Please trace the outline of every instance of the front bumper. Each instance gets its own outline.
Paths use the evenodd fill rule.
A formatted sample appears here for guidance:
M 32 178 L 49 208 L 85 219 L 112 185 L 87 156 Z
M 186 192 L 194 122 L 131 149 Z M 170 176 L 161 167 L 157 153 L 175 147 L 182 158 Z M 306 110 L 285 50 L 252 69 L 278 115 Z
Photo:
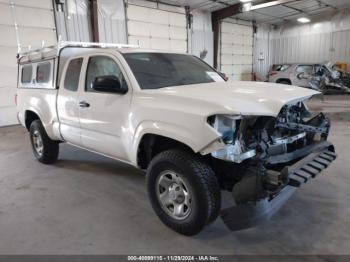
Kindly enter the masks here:
M 221 212 L 221 218 L 230 230 L 242 230 L 262 223 L 270 219 L 286 202 L 293 194 L 297 188 L 309 181 L 310 179 L 315 177 L 326 168 L 335 160 L 337 156 L 334 151 L 334 147 L 329 141 L 325 141 L 318 144 L 314 149 L 314 151 L 291 166 L 287 166 L 282 170 L 280 175 L 287 178 L 289 184 L 276 194 L 255 202 L 249 202 L 245 204 L 241 204 L 223 209 Z
M 289 185 L 296 187 L 300 187 L 303 184 L 309 181 L 309 179 L 314 178 L 321 172 L 325 169 L 335 160 L 337 156 L 334 150 L 334 146 L 326 141 L 321 144 L 323 147 L 320 146 L 318 151 L 312 153 L 306 157 L 294 164 L 295 165 L 285 167 L 282 171 L 282 176 L 288 176 L 289 180 Z

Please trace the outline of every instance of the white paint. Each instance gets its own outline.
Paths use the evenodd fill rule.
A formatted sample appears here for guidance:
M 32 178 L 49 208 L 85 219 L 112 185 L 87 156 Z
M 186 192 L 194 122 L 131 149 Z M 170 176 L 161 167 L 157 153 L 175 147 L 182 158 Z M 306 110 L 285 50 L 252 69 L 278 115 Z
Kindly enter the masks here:
M 50 138 L 57 140 L 62 140 L 60 133 L 67 142 L 110 157 L 120 159 L 137 166 L 137 154 L 140 141 L 145 134 L 154 134 L 168 137 L 186 144 L 196 152 L 199 152 L 218 139 L 221 135 L 207 123 L 207 117 L 218 114 L 231 115 L 277 116 L 281 109 L 286 104 L 306 99 L 319 92 L 308 89 L 291 86 L 257 82 L 218 82 L 145 90 L 140 89 L 138 83 L 120 52 L 125 50 L 107 49 L 92 49 L 81 50 L 71 56 L 84 58 L 78 91 L 75 98 L 62 87 L 58 90 L 22 88 L 18 90 L 18 103 L 19 119 L 23 125 L 25 121 L 25 110 L 31 110 L 39 116 Z M 91 55 L 106 55 L 112 58 L 121 68 L 129 88 L 128 93 L 123 95 L 91 92 L 85 92 L 85 74 L 87 62 Z M 92 105 L 88 108 L 77 107 L 77 101 L 85 100 Z M 57 91 L 59 99 L 56 110 Z M 57 81 L 64 85 L 63 79 Z M 66 67 L 69 63 L 60 64 Z

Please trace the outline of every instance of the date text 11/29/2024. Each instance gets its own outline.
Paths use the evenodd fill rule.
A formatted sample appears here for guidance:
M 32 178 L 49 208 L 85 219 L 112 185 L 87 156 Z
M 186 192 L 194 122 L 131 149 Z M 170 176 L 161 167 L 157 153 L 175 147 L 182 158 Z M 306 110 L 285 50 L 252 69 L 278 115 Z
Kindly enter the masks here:
M 141 256 L 128 256 L 127 259 L 129 261 L 191 261 L 218 261 L 220 260 L 218 256 L 206 255 L 198 255 L 194 256 L 190 255 L 183 256 L 179 255 L 154 255 L 156 256 L 148 255 L 144 256 L 140 255 Z

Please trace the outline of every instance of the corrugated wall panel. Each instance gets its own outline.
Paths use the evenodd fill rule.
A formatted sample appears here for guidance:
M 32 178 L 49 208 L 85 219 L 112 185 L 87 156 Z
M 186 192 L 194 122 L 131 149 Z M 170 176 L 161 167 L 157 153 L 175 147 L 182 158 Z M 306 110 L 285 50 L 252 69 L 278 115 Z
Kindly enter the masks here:
M 267 75 L 267 71 L 271 63 L 272 58 L 269 54 L 270 50 L 270 43 L 272 46 L 275 42 L 270 42 L 270 35 L 269 30 L 263 29 L 265 30 L 261 30 L 261 28 L 258 28 L 257 32 L 254 36 L 254 51 L 253 62 L 254 72 L 258 72 L 261 73 L 256 76 L 262 80 L 266 80 L 262 76 L 266 73 Z
M 59 7 L 56 11 L 56 19 L 57 29 L 60 39 L 66 41 L 79 41 L 88 42 L 92 41 L 91 24 L 90 19 L 91 21 L 89 8 L 90 2 L 89 0 L 66 0 L 62 11 Z
M 125 6 L 123 0 L 98 0 L 98 25 L 100 42 L 113 43 L 127 43 L 126 21 L 125 12 Z

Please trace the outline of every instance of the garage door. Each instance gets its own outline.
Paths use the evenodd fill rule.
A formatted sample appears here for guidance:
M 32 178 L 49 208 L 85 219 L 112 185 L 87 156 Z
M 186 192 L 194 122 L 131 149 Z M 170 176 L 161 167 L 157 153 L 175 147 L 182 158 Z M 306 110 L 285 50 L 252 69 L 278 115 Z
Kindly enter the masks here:
M 221 24 L 220 47 L 220 53 L 221 71 L 225 73 L 229 78 L 231 80 L 238 80 L 247 81 L 251 80 L 252 76 L 253 64 L 253 29 L 252 25 L 244 25 L 237 23 L 223 21 Z
M 129 44 L 138 44 L 143 48 L 147 48 L 171 51 L 183 52 L 187 52 L 187 39 L 186 18 L 185 11 L 182 7 L 182 12 L 175 12 L 167 11 L 156 8 L 145 7 L 136 5 L 128 4 L 127 11 L 127 17 L 128 21 L 127 23 Z
M 17 123 L 14 97 L 16 92 L 17 68 L 16 56 L 19 43 L 24 50 L 30 45 L 34 48 L 39 47 L 44 39 L 46 45 L 51 45 L 56 43 L 56 36 L 52 5 L 52 0 L 35 0 L 31 1 L 21 0 L 0 0 L 0 77 L 0 126 L 15 124 Z M 14 25 L 17 24 L 17 29 Z

